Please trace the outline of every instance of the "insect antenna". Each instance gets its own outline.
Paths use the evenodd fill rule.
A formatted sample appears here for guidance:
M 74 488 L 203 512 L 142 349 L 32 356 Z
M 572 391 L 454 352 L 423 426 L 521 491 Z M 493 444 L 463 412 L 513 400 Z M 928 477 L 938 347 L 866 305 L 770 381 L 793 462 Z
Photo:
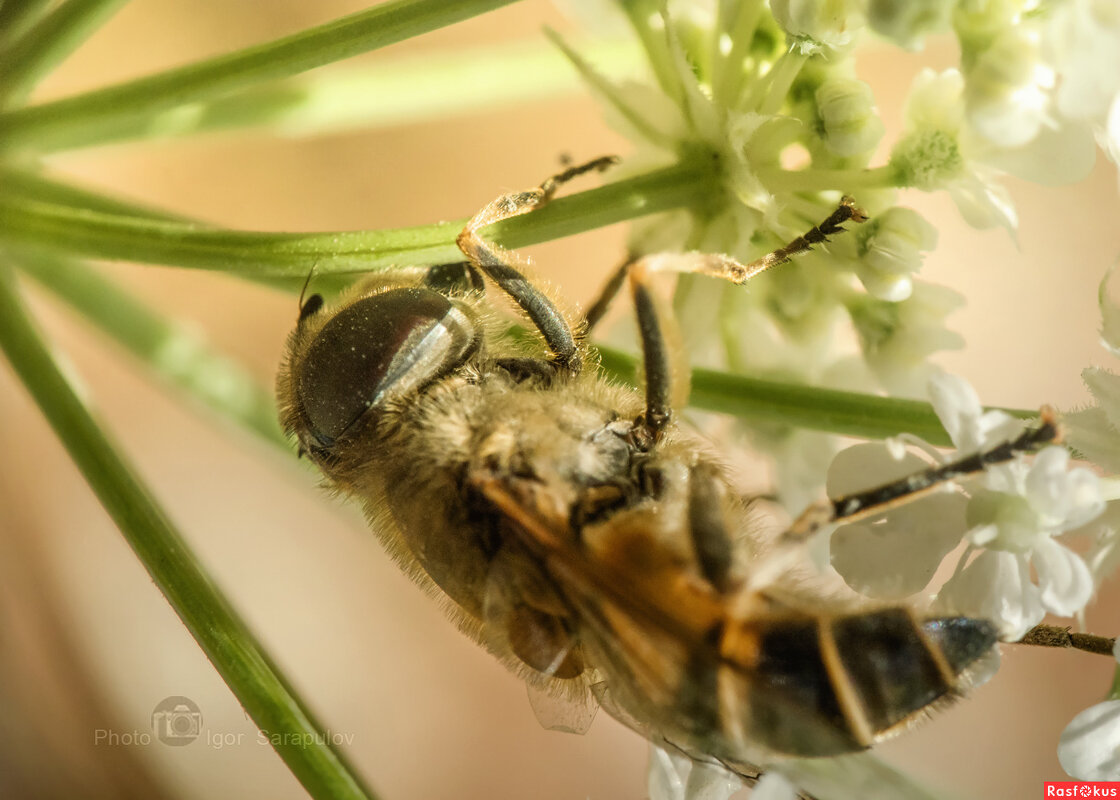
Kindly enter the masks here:
M 321 295 L 317 294 L 313 294 L 305 301 L 305 295 L 317 266 L 317 261 L 311 267 L 302 287 L 298 302 L 298 321 L 302 322 L 309 317 L 316 313 L 323 305 L 323 299 Z

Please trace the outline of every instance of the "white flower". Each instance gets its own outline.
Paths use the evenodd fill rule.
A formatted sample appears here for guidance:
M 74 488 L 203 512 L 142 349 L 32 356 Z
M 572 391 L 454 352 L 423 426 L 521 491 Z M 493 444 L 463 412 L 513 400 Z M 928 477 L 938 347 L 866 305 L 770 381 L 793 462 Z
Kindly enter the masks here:
M 771 10 L 775 19 L 785 32 L 805 50 L 828 49 L 840 49 L 852 44 L 858 31 L 864 24 L 864 2 L 860 0 L 771 0 Z
M 942 373 L 930 380 L 928 390 L 931 402 L 935 411 L 957 449 L 965 454 L 977 451 L 987 443 L 1008 438 L 1021 430 L 1022 423 L 1014 421 L 1007 413 L 995 410 L 985 412 L 973 387 L 961 376 Z
M 934 605 L 943 612 L 988 619 L 1000 627 L 1002 638 L 1015 641 L 1049 612 L 1068 617 L 1081 610 L 1094 592 L 1094 579 L 1084 559 L 1054 538 L 1088 523 L 1101 513 L 1104 507 L 1098 478 L 1086 468 L 1069 469 L 1069 454 L 1062 446 L 1044 448 L 1030 465 L 1022 459 L 990 467 L 967 500 L 960 494 L 936 493 L 880 516 L 841 527 L 832 536 L 832 564 L 852 588 L 874 598 L 898 598 L 920 591 L 964 533 L 969 544 L 953 576 L 939 591 Z M 993 446 L 1014 436 L 1023 424 L 1000 412 L 984 412 L 973 389 L 959 376 L 939 375 L 929 381 L 934 408 L 959 451 L 945 460 Z M 891 459 L 883 446 L 864 445 L 841 452 L 830 470 L 830 497 L 877 485 L 920 469 L 926 463 L 912 455 Z
M 1031 464 L 1019 460 L 988 468 L 984 480 L 984 489 L 973 492 L 967 511 L 970 547 L 987 549 L 968 563 L 969 551 L 962 558 L 956 573 L 939 592 L 936 604 L 941 610 L 989 619 L 1000 626 L 1002 638 L 1015 641 L 1048 612 L 1069 617 L 1082 609 L 1092 596 L 1095 582 L 1083 558 L 1053 538 L 1084 525 L 1100 515 L 1105 506 L 1098 477 L 1086 468 L 1069 469 L 1069 452 L 1055 445 L 1040 452 Z M 934 381 L 937 412 L 957 444 L 972 449 L 996 444 L 1009 422 L 989 412 L 983 415 L 974 392 L 959 379 L 945 378 Z M 1037 585 L 1031 578 L 1031 565 L 1037 577 Z
M 1112 697 L 1081 712 L 1069 723 L 1060 736 L 1057 753 L 1062 768 L 1072 777 L 1086 781 L 1120 781 L 1120 699 L 1115 698 L 1115 687 Z M 1112 652 L 1120 662 L 1120 640 Z
M 968 117 L 975 130 L 990 141 L 1003 147 L 1016 147 L 1026 144 L 1035 138 L 1044 124 L 1050 121 L 1050 90 L 1054 84 L 1054 71 L 1040 59 L 1038 31 L 1021 25 L 1000 31 L 982 52 L 976 53 L 966 77 L 965 98 Z
M 865 361 L 882 385 L 892 392 L 905 395 L 920 395 L 934 368 L 928 362 L 929 356 L 936 351 L 963 348 L 963 338 L 945 327 L 945 318 L 963 304 L 963 297 L 951 289 L 915 280 L 910 297 L 898 303 L 863 297 L 850 299 L 847 307 L 858 334 Z
M 920 268 L 924 252 L 932 250 L 937 244 L 937 230 L 912 209 L 896 206 L 877 216 L 852 233 L 858 245 L 859 259 L 856 266 L 856 273 L 869 293 L 881 299 L 897 303 L 910 297 L 912 290 L 911 275 Z
M 1056 99 L 1058 109 L 1065 117 L 1092 125 L 1102 146 L 1114 162 L 1120 161 L 1120 7 L 1112 0 L 1069 0 L 1056 9 L 1046 32 L 1046 43 L 1059 80 Z
M 1001 225 L 1013 232 L 1017 224 L 1017 217 L 1008 192 L 995 181 L 1002 172 L 1050 186 L 1078 181 L 1089 173 L 1095 156 L 1092 137 L 1083 126 L 1069 124 L 1054 130 L 1038 126 L 1034 136 L 1014 147 L 982 136 L 966 117 L 965 81 L 960 72 L 954 69 L 938 73 L 926 68 L 915 78 L 904 111 L 905 131 L 892 150 L 890 162 L 901 184 L 928 191 L 946 189 L 969 225 L 981 229 Z
M 742 781 L 734 774 L 714 764 L 694 761 L 676 749 L 665 750 L 651 743 L 648 788 L 650 800 L 727 800 L 744 785 Z
M 1017 228 L 1017 217 L 1006 190 L 992 181 L 992 172 L 977 164 L 968 149 L 973 138 L 967 130 L 964 115 L 964 79 L 957 70 L 947 70 L 939 74 L 927 68 L 918 75 L 913 84 L 904 109 L 905 132 L 892 149 L 890 163 L 898 173 L 900 182 L 926 191 L 947 189 L 968 224 L 981 229 L 1001 224 L 1010 230 Z

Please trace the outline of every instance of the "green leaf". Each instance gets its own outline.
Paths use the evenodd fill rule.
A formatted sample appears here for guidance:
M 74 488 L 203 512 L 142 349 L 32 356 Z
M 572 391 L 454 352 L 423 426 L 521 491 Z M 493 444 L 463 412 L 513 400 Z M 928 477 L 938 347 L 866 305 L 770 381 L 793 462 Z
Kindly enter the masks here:
M 264 731 L 283 736 L 273 740 L 277 752 L 312 797 L 321 800 L 375 798 L 341 752 L 329 743 L 329 736 L 210 578 L 156 500 L 90 413 L 69 381 L 64 377 L 24 309 L 10 269 L 0 265 L 0 347 L 91 487 L 159 588 L 256 724 Z
M 191 103 L 210 100 L 261 83 L 286 78 L 340 60 L 398 42 L 515 2 L 517 0 L 390 0 L 366 10 L 281 39 L 79 95 L 0 114 L 0 149 L 17 149 L 41 152 L 79 146 L 85 142 L 111 139 L 168 110 Z

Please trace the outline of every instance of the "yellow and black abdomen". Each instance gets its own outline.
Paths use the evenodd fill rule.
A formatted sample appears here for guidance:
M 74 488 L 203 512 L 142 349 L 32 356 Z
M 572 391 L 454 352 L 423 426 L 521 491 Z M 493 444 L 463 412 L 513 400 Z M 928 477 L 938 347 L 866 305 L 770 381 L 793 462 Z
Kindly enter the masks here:
M 991 650 L 996 641 L 996 630 L 985 621 L 959 617 L 922 619 L 902 607 L 841 616 L 786 616 L 752 621 L 750 636 L 728 630 L 720 683 L 720 708 L 726 736 L 733 740 L 738 737 L 776 752 L 808 756 L 827 756 L 864 749 L 927 709 L 930 705 L 963 689 L 968 668 Z

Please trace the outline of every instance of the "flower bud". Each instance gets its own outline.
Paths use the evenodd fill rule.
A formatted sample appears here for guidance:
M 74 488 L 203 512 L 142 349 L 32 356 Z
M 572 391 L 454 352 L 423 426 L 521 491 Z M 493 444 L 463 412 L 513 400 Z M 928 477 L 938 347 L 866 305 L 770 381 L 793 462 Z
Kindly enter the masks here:
M 834 78 L 824 82 L 817 90 L 815 94 L 818 115 L 823 129 L 822 137 L 829 150 L 840 156 L 851 156 L 867 153 L 875 148 L 884 133 L 884 127 L 876 112 L 873 95 L 869 86 L 861 81 L 849 78 Z
M 911 275 L 921 267 L 924 252 L 933 249 L 937 241 L 937 230 L 911 208 L 892 207 L 872 220 L 859 231 L 860 243 L 856 272 L 868 292 L 881 299 L 896 302 L 904 300 L 910 296 L 912 290 Z
M 965 100 L 969 120 L 977 131 L 995 144 L 1009 148 L 1024 145 L 1036 137 L 1049 107 L 1049 90 L 1054 84 L 1054 71 L 1040 60 L 1037 33 L 1016 27 L 1005 30 L 995 37 L 987 48 L 976 54 L 966 79 Z
M 925 36 L 947 30 L 953 3 L 949 0 L 910 0 L 903 2 L 896 0 L 871 0 L 868 15 L 869 25 L 875 32 L 907 50 L 916 51 L 923 47 Z
M 800 41 L 803 49 L 835 49 L 845 47 L 853 42 L 856 33 L 864 24 L 864 0 L 771 0 L 771 11 L 776 21 L 791 38 Z

